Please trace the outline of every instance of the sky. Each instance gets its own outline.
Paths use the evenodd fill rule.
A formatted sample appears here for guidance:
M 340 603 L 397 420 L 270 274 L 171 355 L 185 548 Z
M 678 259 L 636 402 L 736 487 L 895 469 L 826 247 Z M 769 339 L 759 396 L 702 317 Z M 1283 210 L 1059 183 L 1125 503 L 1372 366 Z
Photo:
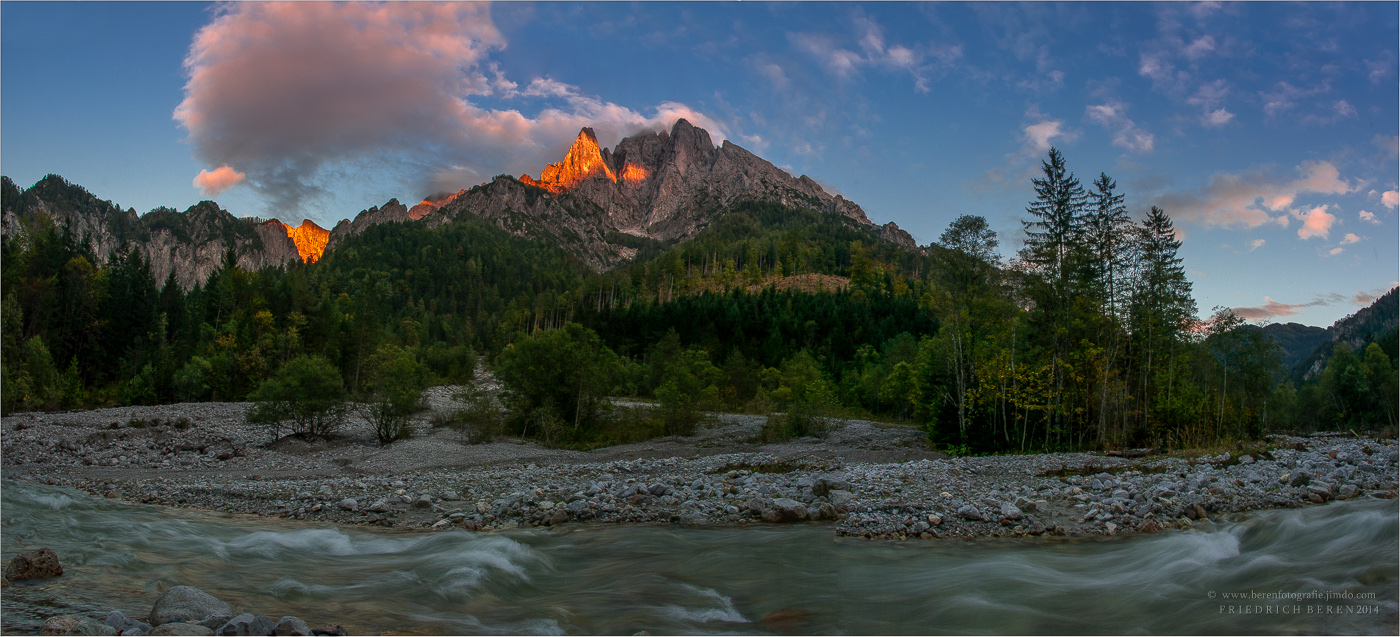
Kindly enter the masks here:
M 1085 185 L 1103 173 L 1114 179 L 1136 217 L 1157 204 L 1173 217 L 1183 243 L 1181 253 L 1202 316 L 1225 306 L 1252 320 L 1326 326 L 1362 307 L 1400 281 L 1397 142 L 1400 114 L 1396 3 L 586 3 L 480 5 L 409 3 L 28 3 L 0 2 L 0 171 L 25 188 L 51 172 L 137 213 L 212 199 L 235 215 L 313 221 L 325 227 L 392 198 L 407 202 L 489 181 L 495 174 L 533 174 L 562 157 L 581 126 L 592 126 L 606 147 L 642 129 L 666 129 L 680 117 L 853 201 L 876 223 L 895 222 L 926 246 L 962 214 L 983 215 L 999 233 L 1003 258 L 1020 248 L 1032 180 L 1053 145 Z

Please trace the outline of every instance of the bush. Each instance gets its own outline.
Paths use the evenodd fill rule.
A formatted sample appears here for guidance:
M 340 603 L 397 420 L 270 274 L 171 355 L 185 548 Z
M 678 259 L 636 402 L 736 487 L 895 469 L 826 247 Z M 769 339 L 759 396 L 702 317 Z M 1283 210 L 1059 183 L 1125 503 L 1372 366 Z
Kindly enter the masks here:
M 208 379 L 213 375 L 213 365 L 206 359 L 199 356 L 193 356 L 174 376 L 174 387 L 177 398 L 183 402 L 200 402 L 207 401 L 211 394 L 211 387 Z
M 510 412 L 510 425 L 521 435 L 543 436 L 550 445 L 584 437 L 586 431 L 597 426 L 606 407 L 606 394 L 613 388 L 621 366 L 615 353 L 603 345 L 596 333 L 576 323 L 568 323 L 562 328 L 538 333 L 507 346 L 500 356 L 496 375 L 506 387 L 504 401 Z
M 464 384 L 470 382 L 474 377 L 477 355 L 468 345 L 457 345 L 447 348 L 444 343 L 438 346 L 425 348 L 422 352 L 423 361 L 436 379 L 443 383 L 450 384 Z
M 692 435 L 697 425 L 703 418 L 703 410 L 719 407 L 719 385 L 723 378 L 722 372 L 710 362 L 707 353 L 700 349 L 690 349 L 675 355 L 660 373 L 660 383 L 655 392 L 656 398 L 660 401 L 659 416 L 668 435 Z
M 783 413 L 771 415 L 764 427 L 764 437 L 770 440 L 809 436 L 824 438 L 830 430 L 832 423 L 831 417 L 837 406 L 834 389 L 823 373 L 816 361 L 804 350 L 783 363 L 778 380 L 778 387 L 770 392 L 769 396 Z
M 346 410 L 344 387 L 338 370 L 325 357 L 304 355 L 291 360 L 258 387 L 248 398 L 253 404 L 245 419 L 251 424 L 262 424 L 268 426 L 274 439 L 279 438 L 283 427 L 289 427 L 292 434 L 304 437 L 329 437 L 343 421 Z
M 501 431 L 503 416 L 502 410 L 492 395 L 484 389 L 470 385 L 453 397 L 465 404 L 464 408 L 454 413 L 448 425 L 457 430 L 466 444 L 479 444 L 491 442 Z
M 409 437 L 410 433 L 409 425 L 411 416 L 421 409 L 426 370 L 416 359 L 411 351 L 387 345 L 380 348 L 368 362 L 369 377 L 366 385 L 368 392 L 361 404 L 362 415 L 372 424 L 381 445 Z

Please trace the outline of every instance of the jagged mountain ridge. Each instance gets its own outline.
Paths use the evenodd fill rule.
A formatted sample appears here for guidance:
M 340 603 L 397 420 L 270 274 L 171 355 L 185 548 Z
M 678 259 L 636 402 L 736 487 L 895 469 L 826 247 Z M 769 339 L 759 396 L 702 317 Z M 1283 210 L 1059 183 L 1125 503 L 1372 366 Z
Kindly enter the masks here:
M 328 231 L 307 220 L 295 228 L 279 221 L 236 217 L 208 200 L 181 212 L 163 207 L 140 217 L 52 174 L 22 193 L 7 177 L 3 209 L 3 235 L 24 235 L 29 224 L 47 222 L 71 229 L 103 263 L 118 246 L 134 244 L 151 263 L 154 276 L 162 282 L 171 272 L 186 290 L 206 280 L 232 248 L 241 267 L 252 269 L 314 260 L 349 237 L 379 223 L 419 221 L 435 228 L 463 214 L 476 215 L 518 235 L 549 238 L 596 269 L 606 269 L 632 258 L 636 249 L 608 239 L 620 234 L 666 241 L 684 241 L 700 232 L 741 201 L 766 201 L 838 215 L 845 223 L 868 229 L 877 236 L 915 250 L 914 239 L 892 222 L 879 226 L 871 223 L 859 205 L 827 192 L 808 176 L 794 177 L 728 140 L 716 148 L 707 132 L 679 118 L 669 132 L 646 131 L 621 140 L 613 149 L 601 148 L 591 128 L 582 129 L 562 161 L 545 166 L 539 179 L 501 175 L 489 182 L 451 194 L 425 200 L 411 207 L 393 199 L 341 221 Z
M 154 279 L 163 283 L 172 272 L 178 284 L 187 289 L 205 280 L 221 263 L 227 251 L 233 249 L 239 266 L 250 270 L 304 260 L 293 234 L 300 233 L 310 238 L 320 228 L 307 220 L 297 229 L 278 222 L 236 217 L 212 201 L 202 201 L 182 212 L 167 208 L 158 208 L 140 216 L 131 208 L 125 209 L 55 175 L 48 175 L 23 192 L 7 177 L 3 177 L 3 196 L 0 200 L 0 231 L 7 237 L 22 236 L 44 223 L 65 227 L 90 248 L 99 263 L 106 263 L 115 250 L 134 245 L 150 264 Z

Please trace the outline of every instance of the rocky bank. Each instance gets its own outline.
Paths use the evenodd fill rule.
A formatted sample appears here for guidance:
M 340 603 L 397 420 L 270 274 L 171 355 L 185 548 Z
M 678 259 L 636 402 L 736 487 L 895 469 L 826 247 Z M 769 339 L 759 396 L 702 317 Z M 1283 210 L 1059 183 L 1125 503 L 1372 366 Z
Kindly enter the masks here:
M 611 523 L 729 525 L 798 522 L 829 524 L 837 535 L 892 539 L 1045 535 L 1120 534 L 1189 526 L 1193 521 L 1273 507 L 1292 507 L 1360 497 L 1396 497 L 1397 441 L 1349 436 L 1275 437 L 1267 447 L 1190 458 L 1159 456 L 1129 458 L 1080 453 L 950 458 L 929 450 L 915 428 L 856 420 L 840 421 L 829 436 L 766 445 L 759 436 L 764 417 L 721 414 L 691 437 L 672 437 L 587 452 L 551 449 L 513 438 L 469 446 L 453 432 L 428 425 L 432 411 L 450 409 L 452 388 L 432 388 L 412 439 L 380 447 L 367 423 L 352 418 L 335 440 L 312 443 L 294 439 L 269 440 L 266 430 L 243 424 L 244 403 L 206 403 L 15 415 L 3 419 L 3 477 L 69 486 L 111 497 L 153 504 L 343 524 L 417 529 L 490 531 L 526 526 Z

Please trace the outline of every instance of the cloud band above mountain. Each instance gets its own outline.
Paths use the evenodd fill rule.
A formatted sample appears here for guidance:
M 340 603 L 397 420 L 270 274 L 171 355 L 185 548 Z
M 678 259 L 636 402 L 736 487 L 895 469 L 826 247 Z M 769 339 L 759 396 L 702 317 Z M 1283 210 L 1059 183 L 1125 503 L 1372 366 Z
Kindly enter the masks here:
M 537 170 L 584 126 L 592 126 L 606 142 L 642 129 L 667 127 L 681 116 L 710 131 L 717 142 L 725 137 L 723 126 L 684 104 L 667 101 L 652 108 L 649 115 L 580 92 L 578 87 L 539 77 L 522 90 L 488 56 L 505 48 L 506 40 L 492 22 L 489 6 L 475 4 L 274 2 L 225 4 L 212 22 L 197 33 L 184 64 L 188 79 L 174 117 L 187 131 L 196 159 L 218 169 L 202 172 L 195 184 L 212 193 L 242 182 L 257 190 L 273 209 L 294 213 L 343 167 L 409 168 L 422 175 L 416 185 L 426 192 L 458 188 L 502 171 Z M 515 104 L 534 108 L 534 116 L 525 115 Z M 479 105 L 482 100 L 494 101 L 495 109 Z

